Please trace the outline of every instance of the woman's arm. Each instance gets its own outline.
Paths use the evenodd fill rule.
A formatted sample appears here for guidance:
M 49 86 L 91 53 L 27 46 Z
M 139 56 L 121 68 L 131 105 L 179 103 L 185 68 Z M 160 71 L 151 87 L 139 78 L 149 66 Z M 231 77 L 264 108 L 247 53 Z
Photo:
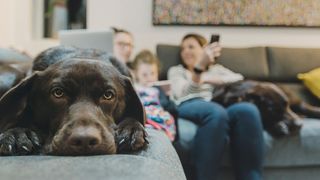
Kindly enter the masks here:
M 188 95 L 193 93 L 197 93 L 201 91 L 201 88 L 199 83 L 198 82 L 194 82 L 194 78 L 193 77 L 189 78 L 191 77 L 188 78 L 187 70 L 185 70 L 181 65 L 179 66 L 171 67 L 168 72 L 168 78 L 171 82 L 172 83 L 171 87 L 172 93 L 175 98 L 179 98 L 184 97 Z
M 240 74 L 234 72 L 229 69 L 228 69 L 221 65 L 217 64 L 210 66 L 210 67 L 207 73 L 203 74 L 201 78 L 201 82 L 210 84 L 215 85 L 230 83 L 242 80 L 245 78 Z

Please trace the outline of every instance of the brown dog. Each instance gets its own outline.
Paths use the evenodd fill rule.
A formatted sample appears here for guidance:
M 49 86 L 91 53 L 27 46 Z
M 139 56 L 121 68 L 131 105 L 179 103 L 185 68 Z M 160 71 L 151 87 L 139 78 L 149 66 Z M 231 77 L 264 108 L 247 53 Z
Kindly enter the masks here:
M 234 103 L 239 102 L 245 101 L 253 103 L 257 106 L 261 114 L 264 127 L 270 134 L 276 137 L 279 137 L 291 134 L 295 134 L 298 133 L 302 126 L 302 122 L 300 117 L 296 113 L 292 111 L 292 107 L 293 108 L 300 113 L 309 115 L 320 118 L 320 109 L 299 101 L 293 102 L 285 92 L 273 83 L 253 81 L 247 80 L 249 81 L 242 81 L 234 83 L 219 87 L 214 91 L 212 100 L 217 102 L 225 106 L 228 106 Z
M 58 155 L 78 155 L 111 154 L 121 151 L 129 151 L 141 149 L 147 144 L 146 133 L 144 129 L 145 115 L 143 107 L 131 84 L 130 79 L 123 74 L 122 70 L 115 66 L 112 62 L 80 58 L 71 58 L 64 56 L 63 60 L 48 63 L 46 68 L 39 72 L 35 72 L 30 76 L 22 81 L 16 86 L 8 91 L 0 100 L 0 155 L 19 155 L 40 153 Z

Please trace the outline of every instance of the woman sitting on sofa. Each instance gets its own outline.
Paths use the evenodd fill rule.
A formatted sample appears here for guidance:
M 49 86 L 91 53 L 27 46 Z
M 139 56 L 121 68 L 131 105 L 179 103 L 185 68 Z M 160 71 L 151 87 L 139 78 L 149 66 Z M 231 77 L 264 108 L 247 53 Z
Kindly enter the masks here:
M 173 97 L 178 106 L 179 117 L 190 120 L 199 126 L 194 142 L 195 142 L 192 157 L 195 165 L 196 177 L 198 180 L 211 179 L 217 179 L 221 159 L 226 143 L 230 141 L 231 152 L 236 178 L 240 180 L 254 180 L 263 179 L 261 174 L 264 150 L 263 131 L 262 124 L 259 112 L 255 105 L 248 103 L 238 103 L 225 108 L 216 103 L 211 101 L 212 92 L 216 85 L 238 81 L 243 79 L 243 75 L 235 73 L 219 64 L 214 64 L 214 59 L 220 55 L 221 48 L 218 43 L 207 44 L 206 40 L 203 36 L 196 34 L 188 34 L 182 39 L 181 46 L 181 52 L 182 64 L 169 69 L 167 78 L 173 82 L 172 87 Z

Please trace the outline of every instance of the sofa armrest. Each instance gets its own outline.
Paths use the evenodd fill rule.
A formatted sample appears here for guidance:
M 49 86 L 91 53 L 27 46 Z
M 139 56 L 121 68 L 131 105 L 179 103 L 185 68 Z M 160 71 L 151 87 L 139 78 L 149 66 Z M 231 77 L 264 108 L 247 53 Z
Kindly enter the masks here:
M 117 155 L 81 156 L 74 157 L 66 156 L 22 156 L 0 157 L 0 169 L 1 179 L 28 180 L 57 180 L 55 179 L 64 180 L 76 179 L 79 180 L 99 180 L 103 179 L 122 180 L 147 180 L 151 179 L 155 180 L 168 179 L 173 179 L 182 180 L 186 179 L 177 155 L 167 137 L 163 134 L 154 130 L 148 130 L 150 144 L 147 149 L 133 155 L 125 155 L 121 154 Z

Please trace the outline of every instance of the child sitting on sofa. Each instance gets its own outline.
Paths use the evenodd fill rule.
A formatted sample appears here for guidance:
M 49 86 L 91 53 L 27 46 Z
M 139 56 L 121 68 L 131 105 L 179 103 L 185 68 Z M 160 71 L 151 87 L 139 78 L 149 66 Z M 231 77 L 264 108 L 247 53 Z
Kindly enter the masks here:
M 143 50 L 136 56 L 133 62 L 134 73 L 135 81 L 135 87 L 138 95 L 145 108 L 147 117 L 146 127 L 150 127 L 156 129 L 164 131 L 171 141 L 175 141 L 176 131 L 175 118 L 177 118 L 177 111 L 174 103 L 168 98 L 163 90 L 159 86 L 155 86 L 154 83 L 158 81 L 159 65 L 159 61 L 151 52 L 147 50 Z

